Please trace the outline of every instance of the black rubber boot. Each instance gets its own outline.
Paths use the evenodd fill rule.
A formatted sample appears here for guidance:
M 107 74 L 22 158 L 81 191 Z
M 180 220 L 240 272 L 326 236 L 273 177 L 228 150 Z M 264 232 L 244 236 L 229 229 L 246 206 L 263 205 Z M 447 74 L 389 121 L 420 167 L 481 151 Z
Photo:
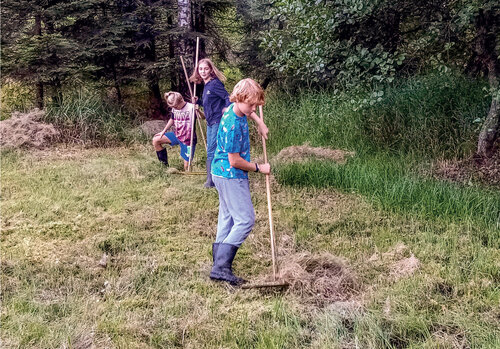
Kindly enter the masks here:
M 216 251 L 214 264 L 210 274 L 210 278 L 216 280 L 228 282 L 232 285 L 240 285 L 245 282 L 245 280 L 234 275 L 232 271 L 232 263 L 239 247 L 229 244 L 223 243 L 219 243 Z
M 207 176 L 206 181 L 204 184 L 204 188 L 210 188 L 215 187 L 215 185 L 212 180 L 211 169 L 211 160 L 207 160 L 206 163 Z
M 215 263 L 215 256 L 216 256 L 219 244 L 220 243 L 213 243 L 212 246 L 212 251 L 213 263 Z
M 157 156 L 160 162 L 167 166 L 169 165 L 168 162 L 168 157 L 166 149 L 165 148 L 160 151 L 157 151 Z

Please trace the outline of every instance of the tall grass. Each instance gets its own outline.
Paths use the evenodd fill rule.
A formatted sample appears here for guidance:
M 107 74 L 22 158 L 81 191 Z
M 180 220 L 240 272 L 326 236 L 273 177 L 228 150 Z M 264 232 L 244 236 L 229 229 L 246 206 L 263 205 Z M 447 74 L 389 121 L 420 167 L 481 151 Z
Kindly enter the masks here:
M 27 112 L 35 107 L 34 102 L 34 92 L 32 86 L 9 80 L 5 81 L 2 81 L 0 95 L 1 102 L 0 105 L 0 120 L 4 120 L 9 118 L 13 112 Z
M 95 90 L 76 89 L 64 95 L 64 98 L 58 103 L 52 103 L 47 108 L 46 121 L 56 125 L 63 130 L 62 137 L 66 142 L 75 142 L 87 144 L 91 143 L 99 145 L 108 145 L 123 142 L 131 141 L 140 136 L 132 130 L 132 120 L 129 114 L 122 111 L 120 107 L 106 102 L 105 98 Z
M 267 115 L 272 115 L 266 120 L 272 132 L 279 135 L 270 142 L 270 150 L 275 152 L 287 146 L 308 141 L 313 145 L 352 149 L 358 152 L 398 152 L 415 153 L 422 157 L 451 156 L 464 156 L 474 148 L 481 119 L 486 115 L 490 100 L 484 90 L 484 82 L 470 79 L 456 74 L 441 75 L 432 74 L 398 81 L 390 86 L 361 90 L 355 92 L 323 91 L 318 92 L 300 91 L 295 95 L 271 95 L 265 109 Z
M 500 230 L 500 191 L 492 189 L 473 187 L 462 187 L 454 184 L 419 177 L 404 165 L 401 159 L 384 155 L 380 155 L 372 158 L 359 158 L 350 160 L 346 165 L 339 165 L 334 163 L 321 161 L 311 161 L 304 163 L 295 163 L 279 166 L 275 172 L 277 178 L 279 182 L 294 186 L 333 187 L 349 192 L 355 192 L 371 198 L 372 202 L 384 209 L 402 213 L 409 212 L 417 214 L 421 217 L 430 219 L 443 218 L 457 222 L 463 222 L 471 224 L 481 223 L 492 228 L 496 227 Z M 497 236 L 484 236 L 484 243 L 489 246 L 499 246 L 500 237 L 497 232 Z
M 321 187 L 334 187 L 348 191 L 354 191 L 369 197 L 381 207 L 395 211 L 416 213 L 425 217 L 445 217 L 453 220 L 473 222 L 493 226 L 498 225 L 500 210 L 500 196 L 496 190 L 460 186 L 425 177 L 422 170 L 427 166 L 429 159 L 446 157 L 453 158 L 466 157 L 475 147 L 480 116 L 486 115 L 489 101 L 483 89 L 485 83 L 466 78 L 459 75 L 431 75 L 403 80 L 382 89 L 359 91 L 351 95 L 340 92 L 323 91 L 318 93 L 305 92 L 294 96 L 272 96 L 266 108 L 267 122 L 271 130 L 269 145 L 270 152 L 276 152 L 288 146 L 308 142 L 313 146 L 325 146 L 356 151 L 356 157 L 343 166 L 327 162 L 313 161 L 303 164 L 276 164 L 274 169 L 279 182 L 290 185 Z M 493 237 L 489 236 L 485 238 L 490 245 Z

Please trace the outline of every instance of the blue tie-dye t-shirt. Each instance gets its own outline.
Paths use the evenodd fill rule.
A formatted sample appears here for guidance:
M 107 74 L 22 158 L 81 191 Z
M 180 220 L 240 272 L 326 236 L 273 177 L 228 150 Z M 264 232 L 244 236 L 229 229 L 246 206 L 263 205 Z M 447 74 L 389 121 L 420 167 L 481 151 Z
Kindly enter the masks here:
M 212 175 L 231 179 L 235 178 L 242 179 L 248 179 L 248 172 L 231 166 L 228 159 L 228 153 L 239 153 L 240 156 L 247 161 L 250 161 L 250 151 L 249 130 L 246 116 L 237 116 L 233 110 L 234 103 L 229 106 L 227 111 L 222 116 L 217 135 L 217 146 L 212 164 L 211 171 Z

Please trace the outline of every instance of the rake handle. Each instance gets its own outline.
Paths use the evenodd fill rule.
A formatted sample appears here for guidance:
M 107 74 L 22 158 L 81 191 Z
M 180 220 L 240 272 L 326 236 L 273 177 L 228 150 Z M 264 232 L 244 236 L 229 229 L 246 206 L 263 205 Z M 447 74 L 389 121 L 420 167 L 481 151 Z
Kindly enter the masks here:
M 203 130 L 202 125 L 202 124 L 199 118 L 199 114 L 196 115 L 198 115 L 197 120 L 198 125 L 200 129 L 200 131 L 203 141 L 206 151 L 207 149 L 207 144 Z M 195 66 L 194 68 L 196 71 L 198 62 L 199 44 L 199 37 L 197 37 L 196 44 Z M 196 96 L 196 89 L 197 85 L 196 82 L 193 82 L 193 92 L 191 96 L 192 98 Z M 189 80 L 188 83 L 189 85 Z
M 266 173 L 266 189 L 268 209 L 269 220 L 270 230 L 271 250 L 273 270 L 273 280 L 276 281 L 276 277 L 277 271 L 275 239 L 273 224 L 272 209 L 271 195 L 270 186 L 270 175 Z M 264 157 L 264 162 L 266 163 L 268 162 L 266 145 L 266 140 L 262 135 L 262 141 Z M 263 110 L 262 106 L 259 106 L 259 110 L 260 118 L 263 122 Z
M 191 125 L 190 152 L 189 157 L 188 168 L 188 172 L 192 171 L 191 170 L 191 166 L 193 155 L 193 139 L 194 137 L 195 119 L 194 111 L 195 109 L 193 105 L 193 111 L 191 115 L 191 121 L 192 119 Z M 193 98 L 193 91 L 189 82 L 189 78 L 187 72 L 184 62 L 183 58 L 181 55 L 180 58 L 185 76 L 187 84 L 189 88 L 189 90 L 191 97 L 191 101 Z

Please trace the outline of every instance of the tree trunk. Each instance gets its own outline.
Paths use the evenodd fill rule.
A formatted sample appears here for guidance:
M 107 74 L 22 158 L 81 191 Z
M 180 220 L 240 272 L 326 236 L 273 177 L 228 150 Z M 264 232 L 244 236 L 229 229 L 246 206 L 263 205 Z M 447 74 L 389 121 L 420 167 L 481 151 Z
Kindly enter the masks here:
M 177 41 L 174 35 L 170 34 L 168 42 L 168 53 L 170 60 L 175 63 L 170 65 L 169 69 L 170 89 L 174 91 L 178 90 L 178 75 L 175 68 L 177 66 L 176 62 L 175 49 L 177 45 Z M 167 19 L 168 30 L 171 31 L 174 29 L 173 20 L 172 16 L 170 14 Z
M 36 105 L 38 109 L 43 110 L 44 108 L 44 86 L 42 82 L 37 82 L 36 85 Z
M 165 118 L 167 111 L 166 107 L 161 95 L 159 84 L 159 76 L 155 73 L 150 73 L 148 77 L 148 81 L 150 104 L 150 116 L 156 119 L 161 119 Z M 154 37 L 151 37 L 150 42 L 149 48 L 145 52 L 145 57 L 148 61 L 152 62 L 156 62 L 156 41 Z
M 199 1 L 195 1 L 193 7 L 193 20 L 194 26 L 193 28 L 195 32 L 204 34 L 206 31 L 206 23 L 204 11 L 204 7 L 203 2 Z M 206 57 L 205 50 L 206 46 L 205 45 L 205 40 L 201 39 L 200 41 L 199 54 L 199 59 L 202 59 Z
M 43 110 L 44 108 L 44 87 L 43 83 L 39 79 L 36 83 L 36 105 L 39 109 Z M 41 16 L 38 13 L 35 17 L 34 34 L 36 36 L 41 36 L 42 32 Z
M 495 144 L 497 140 L 499 135 L 500 123 L 500 110 L 499 101 L 493 97 L 489 112 L 482 126 L 479 138 L 477 150 L 477 154 L 483 157 L 492 157 L 495 152 Z
M 120 86 L 117 76 L 116 67 L 114 62 L 112 65 L 113 78 L 115 87 L 115 88 L 117 95 L 117 99 L 120 104 L 122 103 L 122 98 Z
M 498 79 L 499 63 L 496 52 L 496 40 L 495 31 L 490 29 L 494 27 L 496 16 L 491 12 L 486 12 L 481 9 L 476 19 L 476 36 L 474 50 L 476 54 L 488 71 L 488 77 L 490 86 L 493 96 L 489 112 L 482 126 L 479 136 L 477 148 L 477 155 L 484 157 L 490 157 L 494 155 L 496 142 L 499 136 L 500 127 L 499 90 L 499 83 Z
M 192 32 L 192 25 L 191 0 L 178 0 L 178 25 L 181 33 L 177 47 L 178 51 L 177 57 L 183 56 L 187 68 L 193 66 L 192 62 L 193 52 L 193 46 L 188 38 L 189 33 Z M 185 79 L 183 70 L 179 61 L 177 62 L 178 70 L 178 91 L 185 97 L 189 96 L 189 89 Z M 189 76 L 192 71 L 188 71 Z

